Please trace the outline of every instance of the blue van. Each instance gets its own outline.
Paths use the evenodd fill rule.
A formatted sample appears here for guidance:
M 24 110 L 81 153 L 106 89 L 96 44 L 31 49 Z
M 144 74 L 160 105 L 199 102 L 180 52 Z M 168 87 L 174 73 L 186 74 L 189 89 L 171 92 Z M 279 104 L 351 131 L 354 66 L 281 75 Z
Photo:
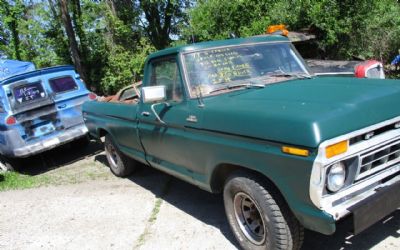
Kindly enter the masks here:
M 17 167 L 19 159 L 36 154 L 75 140 L 87 140 L 87 129 L 84 124 L 81 109 L 83 102 L 96 99 L 96 95 L 88 91 L 83 82 L 72 66 L 58 66 L 27 72 L 9 77 L 0 81 L 0 168 L 11 170 Z

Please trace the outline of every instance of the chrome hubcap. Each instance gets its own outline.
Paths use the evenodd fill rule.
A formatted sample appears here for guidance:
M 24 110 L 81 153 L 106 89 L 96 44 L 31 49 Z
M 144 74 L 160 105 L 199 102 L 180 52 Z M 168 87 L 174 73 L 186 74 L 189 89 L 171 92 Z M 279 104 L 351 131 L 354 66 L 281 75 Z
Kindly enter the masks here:
M 234 211 L 236 219 L 239 225 L 241 230 L 248 240 L 257 245 L 260 245 L 264 243 L 266 238 L 265 225 L 264 221 L 261 215 L 260 210 L 257 205 L 250 196 L 242 192 L 240 192 L 235 195 L 233 205 L 234 203 Z
M 110 163 L 111 167 L 116 168 L 118 160 L 118 158 L 115 148 L 111 145 L 109 144 L 106 148 L 107 153 L 107 157 Z

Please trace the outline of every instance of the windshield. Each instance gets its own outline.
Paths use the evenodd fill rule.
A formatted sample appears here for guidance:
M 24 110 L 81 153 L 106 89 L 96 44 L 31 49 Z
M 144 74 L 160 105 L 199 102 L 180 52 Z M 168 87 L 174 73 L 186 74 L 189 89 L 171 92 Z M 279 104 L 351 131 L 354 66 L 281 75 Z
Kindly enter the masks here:
M 242 87 L 263 87 L 267 84 L 278 82 L 294 78 L 300 78 L 309 77 L 308 70 L 304 62 L 292 45 L 289 43 L 264 43 L 260 44 L 242 45 L 233 47 L 217 48 L 184 54 L 184 58 L 189 88 L 192 96 L 196 96 L 201 95 L 205 96 L 215 94 L 220 91 L 228 91 Z

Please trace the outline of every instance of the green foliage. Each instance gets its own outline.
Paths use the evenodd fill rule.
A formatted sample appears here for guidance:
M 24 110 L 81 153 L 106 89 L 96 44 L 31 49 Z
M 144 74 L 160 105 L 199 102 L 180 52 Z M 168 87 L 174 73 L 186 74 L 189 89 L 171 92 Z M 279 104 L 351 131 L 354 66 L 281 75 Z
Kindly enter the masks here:
M 144 62 L 147 55 L 156 50 L 149 43 L 149 42 L 144 39 L 141 42 L 140 47 L 136 53 L 131 52 L 118 45 L 112 48 L 109 56 L 107 65 L 105 67 L 105 73 L 103 78 L 101 81 L 102 90 L 107 94 L 111 94 L 114 93 L 123 87 L 133 83 L 137 81 L 143 77 L 143 72 Z
M 338 59 L 367 58 L 376 58 L 385 62 L 389 61 L 399 46 L 400 18 L 400 6 L 397 1 L 391 0 L 376 1 L 372 0 L 329 0 L 277 1 L 269 0 L 265 1 L 223 0 L 199 0 L 196 6 L 190 12 L 190 22 L 191 26 L 186 29 L 184 33 L 186 37 L 194 36 L 201 40 L 226 39 L 232 34 L 239 37 L 243 37 L 263 34 L 268 25 L 282 23 L 288 25 L 290 30 L 308 29 L 317 35 L 317 48 L 321 58 Z
M 300 9 L 300 5 L 295 1 L 278 1 L 270 0 L 257 2 L 253 1 L 235 0 L 231 1 L 225 0 L 204 0 L 198 1 L 198 5 L 189 12 L 190 16 L 191 25 L 185 33 L 187 35 L 194 34 L 201 40 L 227 39 L 231 36 L 239 37 L 243 37 L 263 34 L 269 24 L 277 24 L 284 23 L 288 25 L 295 24 L 298 19 Z
M 237 0 L 120 0 L 95 1 L 89 0 L 70 0 L 68 4 L 68 10 L 72 20 L 74 36 L 78 44 L 78 50 L 85 73 L 88 87 L 100 94 L 105 93 L 112 93 L 124 86 L 142 78 L 144 60 L 150 52 L 170 46 L 180 45 L 194 38 L 199 41 L 229 38 L 233 36 L 244 37 L 263 34 L 269 24 L 287 24 L 290 30 L 307 29 L 317 36 L 313 49 L 318 52 L 319 57 L 329 59 L 375 58 L 384 62 L 390 61 L 400 47 L 400 4 L 394 0 L 274 0 L 255 1 Z M 0 0 L 0 56 L 34 62 L 38 68 L 64 64 L 72 64 L 70 44 L 62 21 L 58 0 L 37 1 L 25 0 Z

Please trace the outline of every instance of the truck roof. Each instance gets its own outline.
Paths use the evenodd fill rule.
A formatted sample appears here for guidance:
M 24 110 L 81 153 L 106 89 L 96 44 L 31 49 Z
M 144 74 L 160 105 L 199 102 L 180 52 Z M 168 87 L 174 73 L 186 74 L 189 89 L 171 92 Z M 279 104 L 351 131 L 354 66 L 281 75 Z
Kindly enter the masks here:
M 202 42 L 184 45 L 165 49 L 156 52 L 149 55 L 148 60 L 161 56 L 165 56 L 171 54 L 176 54 L 182 52 L 189 52 L 193 51 L 206 49 L 218 47 L 231 46 L 243 44 L 259 43 L 266 42 L 289 42 L 289 39 L 287 37 L 279 35 L 263 35 L 261 36 L 256 36 L 245 38 L 239 38 L 223 40 L 212 41 Z
M 74 70 L 74 67 L 69 65 L 64 65 L 62 66 L 58 66 L 45 68 L 20 74 L 12 76 L 1 81 L 0 80 L 0 85 L 4 85 L 17 81 L 25 79 L 31 77 L 42 75 L 50 73 L 60 72 L 61 71 Z

